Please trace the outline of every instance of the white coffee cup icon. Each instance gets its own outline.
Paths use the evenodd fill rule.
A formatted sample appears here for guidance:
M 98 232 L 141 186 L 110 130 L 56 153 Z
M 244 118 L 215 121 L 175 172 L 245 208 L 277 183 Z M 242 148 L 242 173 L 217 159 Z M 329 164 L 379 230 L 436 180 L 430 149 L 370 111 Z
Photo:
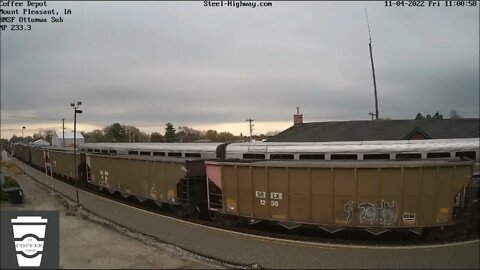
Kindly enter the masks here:
M 40 266 L 42 257 L 46 227 L 48 220 L 38 216 L 19 216 L 15 219 L 11 219 L 15 241 L 15 246 L 18 265 L 21 267 L 36 267 Z

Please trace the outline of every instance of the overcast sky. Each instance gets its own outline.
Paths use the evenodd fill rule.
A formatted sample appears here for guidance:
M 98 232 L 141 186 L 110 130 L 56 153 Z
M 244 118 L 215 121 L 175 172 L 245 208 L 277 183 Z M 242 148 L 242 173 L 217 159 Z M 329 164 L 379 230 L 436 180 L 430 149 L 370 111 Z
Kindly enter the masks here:
M 136 126 L 146 132 L 163 131 L 166 121 L 181 126 L 248 134 L 247 118 L 254 118 L 255 134 L 276 130 L 282 130 L 292 125 L 295 108 L 299 105 L 305 121 L 370 120 L 368 113 L 374 111 L 373 83 L 368 44 L 368 33 L 364 10 L 367 6 L 372 36 L 377 82 L 380 117 L 396 119 L 413 119 L 418 112 L 434 114 L 437 110 L 448 118 L 453 109 L 464 117 L 479 117 L 479 7 L 385 7 L 383 2 L 274 2 L 272 7 L 243 8 L 227 7 L 204 7 L 202 2 L 48 2 L 49 8 L 72 10 L 72 15 L 63 16 L 64 23 L 33 24 L 31 31 L 16 32 L 1 31 L 1 115 L 2 137 L 8 138 L 14 133 L 21 136 L 21 126 L 27 126 L 25 135 L 30 135 L 42 128 L 61 128 L 61 119 L 66 117 L 66 127 L 72 127 L 73 111 L 69 105 L 71 101 L 82 101 L 84 113 L 78 116 L 79 129 L 87 131 L 117 122 Z

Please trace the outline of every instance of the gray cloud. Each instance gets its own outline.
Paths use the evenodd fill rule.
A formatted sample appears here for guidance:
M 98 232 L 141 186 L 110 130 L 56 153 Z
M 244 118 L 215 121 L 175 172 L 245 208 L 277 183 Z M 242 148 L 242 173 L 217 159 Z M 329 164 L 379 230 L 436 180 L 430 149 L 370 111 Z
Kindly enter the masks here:
M 366 24 L 363 6 L 367 6 L 371 25 L 381 115 L 395 119 L 411 119 L 417 112 L 434 113 L 438 110 L 446 116 L 454 109 L 466 117 L 479 117 L 479 40 L 479 8 L 408 8 L 384 7 L 382 2 L 273 2 L 273 8 L 204 8 L 201 2 L 86 2 L 48 2 L 57 9 L 71 8 L 74 13 L 61 24 L 34 25 L 34 31 L 20 33 L 2 32 L 1 47 L 2 124 L 13 124 L 17 122 L 40 123 L 71 116 L 70 101 L 80 100 L 84 101 L 82 120 L 93 125 L 105 125 L 114 121 L 148 126 L 161 125 L 167 121 L 191 124 L 206 123 L 243 122 L 246 116 L 265 121 L 290 121 L 296 105 L 300 105 L 307 121 L 369 119 L 368 112 L 374 110 L 373 91 Z

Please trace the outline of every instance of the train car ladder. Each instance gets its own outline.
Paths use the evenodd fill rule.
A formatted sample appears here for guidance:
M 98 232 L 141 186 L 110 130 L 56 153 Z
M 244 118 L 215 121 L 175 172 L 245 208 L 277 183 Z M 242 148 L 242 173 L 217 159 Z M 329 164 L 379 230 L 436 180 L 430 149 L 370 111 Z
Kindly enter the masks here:
M 212 211 L 217 211 L 222 209 L 223 207 L 223 196 L 222 192 L 212 181 L 207 178 L 207 183 L 208 203 L 208 209 Z
M 180 186 L 179 199 L 181 202 L 189 203 L 190 199 L 190 189 L 189 182 L 187 178 L 182 178 L 180 182 Z

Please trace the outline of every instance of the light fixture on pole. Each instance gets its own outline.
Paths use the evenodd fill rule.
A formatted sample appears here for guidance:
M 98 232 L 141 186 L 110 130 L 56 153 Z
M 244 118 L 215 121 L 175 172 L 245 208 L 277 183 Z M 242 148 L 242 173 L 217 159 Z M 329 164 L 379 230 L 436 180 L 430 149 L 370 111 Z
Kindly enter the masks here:
M 75 186 L 76 190 L 77 204 L 79 204 L 78 183 L 78 175 L 77 170 L 78 172 L 77 163 L 77 158 L 76 151 L 77 153 L 76 134 L 76 115 L 77 113 L 80 114 L 82 113 L 82 110 L 78 110 L 78 107 L 83 104 L 81 103 L 83 102 L 79 101 L 75 103 L 73 102 L 70 104 L 71 106 L 74 110 L 74 154 L 74 160 L 75 180 Z

